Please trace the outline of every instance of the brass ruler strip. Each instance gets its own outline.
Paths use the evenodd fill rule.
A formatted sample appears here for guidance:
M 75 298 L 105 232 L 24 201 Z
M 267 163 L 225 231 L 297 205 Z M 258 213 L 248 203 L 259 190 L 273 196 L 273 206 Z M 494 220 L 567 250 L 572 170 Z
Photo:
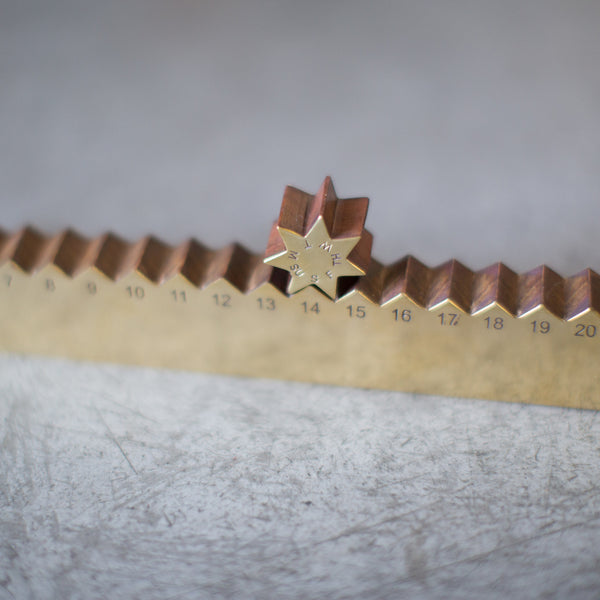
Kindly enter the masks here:
M 49 238 L 30 229 L 0 236 L 0 349 L 4 351 L 313 382 L 595 409 L 600 409 L 600 320 L 598 314 L 599 276 L 590 269 L 565 280 L 545 266 L 518 276 L 500 263 L 475 274 L 455 260 L 432 270 L 410 257 L 388 266 L 372 261 L 366 276 L 350 282 L 334 301 L 310 285 L 292 296 L 285 293 L 286 273 L 263 264 L 263 258 L 236 245 L 214 252 L 193 241 L 173 249 L 152 238 L 131 245 L 111 235 L 87 241 L 71 231 Z

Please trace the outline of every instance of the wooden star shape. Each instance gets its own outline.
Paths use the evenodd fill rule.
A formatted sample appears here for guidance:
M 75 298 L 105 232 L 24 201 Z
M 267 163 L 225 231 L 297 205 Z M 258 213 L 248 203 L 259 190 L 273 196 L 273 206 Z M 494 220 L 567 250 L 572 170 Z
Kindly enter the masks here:
M 279 220 L 272 229 L 264 263 L 289 272 L 287 292 L 293 294 L 311 285 L 316 286 L 334 300 L 336 296 L 338 278 L 364 275 L 369 264 L 372 236 L 364 227 L 368 205 L 368 198 L 338 199 L 331 180 L 328 176 L 315 196 L 289 186 L 285 191 Z

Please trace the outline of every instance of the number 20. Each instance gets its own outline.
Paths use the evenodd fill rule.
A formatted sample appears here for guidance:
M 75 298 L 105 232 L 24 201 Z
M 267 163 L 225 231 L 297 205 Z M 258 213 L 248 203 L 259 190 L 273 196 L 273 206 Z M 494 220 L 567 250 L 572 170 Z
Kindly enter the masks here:
M 595 325 L 576 324 L 576 330 L 574 334 L 577 337 L 583 337 L 592 338 L 596 336 L 597 330 Z

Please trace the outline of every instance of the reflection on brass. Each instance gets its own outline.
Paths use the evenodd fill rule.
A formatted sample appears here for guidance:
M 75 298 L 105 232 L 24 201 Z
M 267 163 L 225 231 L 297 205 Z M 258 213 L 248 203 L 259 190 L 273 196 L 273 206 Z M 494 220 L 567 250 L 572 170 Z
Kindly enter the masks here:
M 7 351 L 323 383 L 596 409 L 600 409 L 600 276 L 588 269 L 566 280 L 544 265 L 520 276 L 500 262 L 476 273 L 454 260 L 431 269 L 410 255 L 388 266 L 369 258 L 373 238 L 364 228 L 368 201 L 364 198 L 339 201 L 328 178 L 315 196 L 287 187 L 279 220 L 273 227 L 265 256 L 254 254 L 236 244 L 214 251 L 193 240 L 173 248 L 152 237 L 130 244 L 111 234 L 89 241 L 71 230 L 49 238 L 30 228 L 12 234 L 0 233 L 0 349 Z

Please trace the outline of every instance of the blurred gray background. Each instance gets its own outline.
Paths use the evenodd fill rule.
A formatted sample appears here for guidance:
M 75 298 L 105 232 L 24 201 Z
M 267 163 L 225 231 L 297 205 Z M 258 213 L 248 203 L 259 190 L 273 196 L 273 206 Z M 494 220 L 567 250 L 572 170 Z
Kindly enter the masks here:
M 600 264 L 600 3 L 594 1 L 352 2 L 217 1 L 34 2 L 0 2 L 0 224 L 7 229 L 30 223 L 52 233 L 70 224 L 91 235 L 110 229 L 132 239 L 152 231 L 173 244 L 191 235 L 215 247 L 237 240 L 261 252 L 286 183 L 314 192 L 326 174 L 333 175 L 339 196 L 368 195 L 372 201 L 368 225 L 375 234 L 374 256 L 389 262 L 409 252 L 433 265 L 454 256 L 476 269 L 500 259 L 521 271 L 545 262 L 565 276 Z M 600 597 L 600 422 L 597 413 L 123 368 L 8 356 L 0 362 L 0 598 L 394 598 L 596 598 Z
M 600 3 L 587 1 L 331 2 L 238 1 L 202 2 L 31 2 L 27 0 L 0 4 L 0 194 L 4 227 L 17 227 L 29 221 L 52 232 L 70 223 L 93 235 L 110 228 L 132 238 L 153 231 L 174 244 L 191 234 L 217 247 L 235 239 L 260 252 L 287 183 L 315 192 L 326 173 L 333 175 L 340 196 L 367 195 L 373 200 L 368 225 L 375 234 L 375 256 L 391 261 L 410 251 L 431 264 L 456 256 L 478 269 L 500 259 L 522 271 L 545 261 L 566 275 L 589 266 L 600 266 L 600 250 L 595 243 L 600 214 Z

